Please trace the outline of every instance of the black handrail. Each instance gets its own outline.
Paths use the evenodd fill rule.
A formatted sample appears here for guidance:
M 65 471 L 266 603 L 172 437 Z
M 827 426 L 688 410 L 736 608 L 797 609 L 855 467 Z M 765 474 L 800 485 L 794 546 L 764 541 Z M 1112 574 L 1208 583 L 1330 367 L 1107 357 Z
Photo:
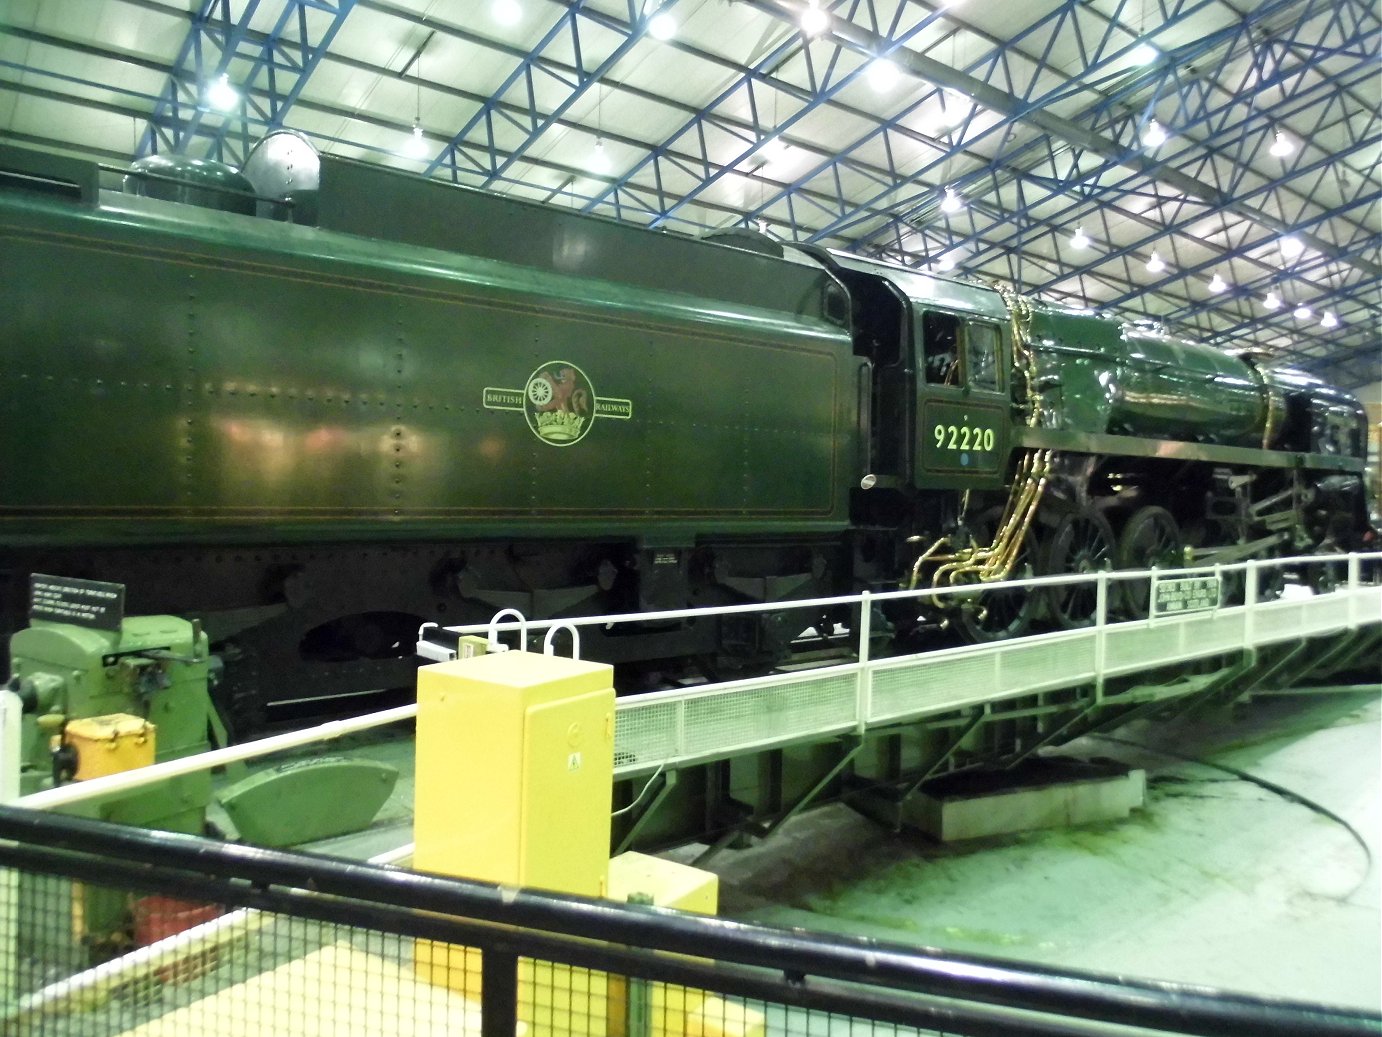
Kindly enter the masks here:
M 40 855 L 31 847 L 46 847 L 73 867 L 86 858 L 95 876 L 121 874 L 140 885 L 168 885 L 179 872 L 222 880 L 228 900 L 292 913 L 303 889 L 340 901 L 318 905 L 327 913 L 349 907 L 340 900 L 390 906 L 407 913 L 427 912 L 512 929 L 531 930 L 536 944 L 549 944 L 552 936 L 605 946 L 613 944 L 708 958 L 781 973 L 791 978 L 819 977 L 922 995 L 1181 1033 L 1241 1037 L 1311 1034 L 1382 1034 L 1382 1016 L 1363 1011 L 1227 992 L 1179 983 L 1127 979 L 843 936 L 826 937 L 644 907 L 515 889 L 312 854 L 278 851 L 0 806 L 0 838 L 19 845 L 0 848 L 0 862 L 37 869 Z

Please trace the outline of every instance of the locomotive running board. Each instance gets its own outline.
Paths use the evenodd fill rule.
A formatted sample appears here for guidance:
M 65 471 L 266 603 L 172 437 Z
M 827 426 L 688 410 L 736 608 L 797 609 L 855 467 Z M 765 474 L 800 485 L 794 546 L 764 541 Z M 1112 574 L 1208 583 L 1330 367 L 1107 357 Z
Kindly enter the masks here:
M 1014 447 L 1057 450 L 1062 453 L 1107 454 L 1283 468 L 1363 472 L 1364 462 L 1361 458 L 1205 444 L 1117 435 L 1038 428 L 1019 428 L 1014 430 Z

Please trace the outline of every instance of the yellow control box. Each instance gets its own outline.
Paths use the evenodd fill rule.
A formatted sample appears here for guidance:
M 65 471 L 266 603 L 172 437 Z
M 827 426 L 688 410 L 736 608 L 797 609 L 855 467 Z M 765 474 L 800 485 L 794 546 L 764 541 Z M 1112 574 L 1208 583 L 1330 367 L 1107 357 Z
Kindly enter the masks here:
M 604 896 L 607 879 L 613 773 L 614 690 L 609 665 L 523 652 L 503 652 L 422 667 L 418 680 L 414 868 L 422 871 L 590 896 Z
M 413 867 L 419 870 L 498 883 L 597 897 L 606 893 L 613 773 L 614 696 L 611 666 L 520 651 L 473 656 L 419 670 Z M 607 1031 L 608 980 L 604 974 L 522 958 L 519 965 L 518 1017 L 543 1037 L 602 1037 Z M 475 949 L 417 941 L 414 960 L 421 978 L 475 998 L 480 993 L 481 957 Z
M 64 742 L 76 752 L 78 763 L 73 779 L 83 781 L 106 776 L 153 764 L 155 757 L 156 727 L 145 719 L 124 713 L 73 719 L 66 726 L 62 737 Z
M 610 666 L 518 652 L 465 657 L 419 670 L 417 731 L 414 868 L 497 883 L 627 901 L 634 894 L 650 897 L 655 905 L 714 914 L 717 908 L 718 878 L 710 873 L 635 852 L 608 859 L 613 772 L 614 696 Z M 518 1015 L 534 1037 L 628 1037 L 633 1004 L 649 1037 L 763 1037 L 763 1014 L 697 990 L 637 981 L 524 957 L 518 965 Z M 473 948 L 417 940 L 414 963 L 420 978 L 476 1000 L 481 994 L 481 953 Z

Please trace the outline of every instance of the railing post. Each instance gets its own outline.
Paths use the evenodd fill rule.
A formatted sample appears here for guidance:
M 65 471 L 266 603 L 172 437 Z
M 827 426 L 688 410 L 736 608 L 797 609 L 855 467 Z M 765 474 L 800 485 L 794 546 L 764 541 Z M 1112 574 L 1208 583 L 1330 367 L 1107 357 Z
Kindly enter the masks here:
M 1246 562 L 1244 592 L 1244 632 L 1243 636 L 1244 644 L 1251 646 L 1255 645 L 1255 617 L 1258 603 L 1259 581 L 1258 560 L 1250 559 Z
M 1355 630 L 1361 625 L 1361 603 L 1359 599 L 1359 593 L 1361 585 L 1361 560 L 1357 552 L 1349 552 L 1347 566 L 1347 583 L 1349 595 L 1348 626 L 1350 630 Z
M 1107 571 L 1101 570 L 1096 575 L 1096 622 L 1094 654 L 1095 658 L 1095 702 L 1101 702 L 1104 694 L 1104 675 L 1106 660 L 1109 576 Z
M 0 1008 L 7 1008 L 16 998 L 18 954 L 18 895 L 19 873 L 13 870 L 0 868 Z M 18 799 L 20 790 L 20 758 L 22 705 L 18 696 L 8 690 L 0 689 L 0 804 L 6 804 Z
M 18 696 L 6 689 L 0 689 L 0 804 L 10 803 L 19 798 L 20 784 L 20 755 L 22 703 Z
M 859 678 L 857 702 L 856 730 L 862 735 L 866 730 L 871 711 L 872 687 L 872 676 L 870 656 L 871 622 L 871 592 L 865 589 L 860 596 L 859 647 Z
M 512 952 L 486 948 L 482 951 L 481 978 L 481 1037 L 514 1037 L 517 1028 L 518 972 L 518 956 Z
M 625 977 L 625 1032 L 628 1037 L 651 1037 L 653 1032 L 652 989 L 648 980 L 629 975 Z M 653 895 L 643 893 L 631 893 L 628 898 L 628 904 L 651 906 L 655 903 Z

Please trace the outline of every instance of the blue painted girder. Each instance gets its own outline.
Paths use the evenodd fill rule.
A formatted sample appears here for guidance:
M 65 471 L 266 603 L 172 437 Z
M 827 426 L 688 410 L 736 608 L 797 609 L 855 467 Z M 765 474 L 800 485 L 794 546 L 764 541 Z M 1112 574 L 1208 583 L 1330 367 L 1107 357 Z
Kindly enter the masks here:
M 246 45 L 250 27 L 261 7 L 261 0 L 203 0 L 143 135 L 136 154 L 144 155 L 163 150 L 187 154 L 194 141 L 203 156 L 240 164 L 254 142 L 248 135 L 249 125 L 279 128 L 353 8 L 357 0 L 284 0 L 272 28 L 261 42 Z M 204 98 L 205 87 L 224 74 L 242 97 L 235 113 L 214 112 Z M 209 118 L 214 121 L 213 133 L 201 134 L 201 126 Z M 255 91 L 262 81 L 264 88 L 262 102 Z M 232 142 L 231 129 L 239 130 Z

